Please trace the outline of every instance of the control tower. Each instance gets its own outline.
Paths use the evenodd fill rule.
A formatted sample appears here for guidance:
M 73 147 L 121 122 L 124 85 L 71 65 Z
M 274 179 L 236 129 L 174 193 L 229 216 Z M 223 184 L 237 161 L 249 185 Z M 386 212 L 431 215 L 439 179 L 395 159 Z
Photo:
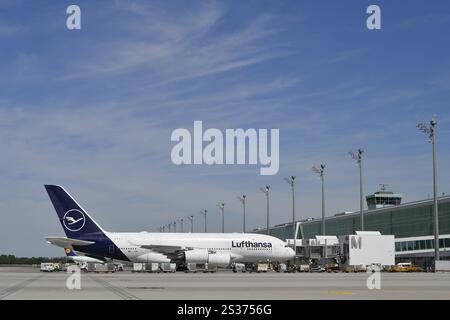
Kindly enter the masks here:
M 387 207 L 395 206 L 401 204 L 402 196 L 401 194 L 396 194 L 392 192 L 386 190 L 387 184 L 380 184 L 380 190 L 371 195 L 366 196 L 367 205 L 369 210 L 379 209 Z

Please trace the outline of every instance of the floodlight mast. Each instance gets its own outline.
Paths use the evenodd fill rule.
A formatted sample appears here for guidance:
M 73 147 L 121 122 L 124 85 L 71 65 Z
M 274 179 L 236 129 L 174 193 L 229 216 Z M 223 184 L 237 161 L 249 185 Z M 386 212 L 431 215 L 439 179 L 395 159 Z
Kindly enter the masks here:
M 194 216 L 192 215 L 187 217 L 190 221 L 191 225 L 191 231 L 189 232 L 193 233 L 193 220 Z
M 244 194 L 245 195 L 239 196 L 236 198 L 242 203 L 243 207 L 243 233 L 247 232 L 246 231 L 246 195 Z
M 219 203 L 221 204 L 217 204 L 217 207 L 221 210 L 222 220 L 222 233 L 225 233 L 224 220 L 224 210 L 225 204 L 223 203 Z
M 436 142 L 436 128 L 437 122 L 434 116 L 428 125 L 424 123 L 418 123 L 417 128 L 428 136 L 429 141 L 432 145 L 432 150 L 433 172 L 433 191 L 434 197 L 433 202 L 434 220 L 433 218 L 434 240 L 434 249 L 435 261 L 440 261 L 439 242 L 439 219 L 438 212 L 437 189 L 437 180 L 436 157 L 436 150 L 435 146 Z
M 184 219 L 182 218 L 180 219 L 179 220 L 181 228 L 181 233 L 185 232 L 184 231 L 184 226 L 183 225 Z
M 292 224 L 293 230 L 294 248 L 295 253 L 296 251 L 296 224 L 295 201 L 295 181 L 296 177 L 295 176 L 291 176 L 288 178 L 284 178 L 285 181 L 290 185 L 292 193 Z M 295 263 L 295 256 L 294 258 L 294 265 Z
M 269 226 L 270 226 L 269 219 L 270 212 L 269 207 L 270 209 L 269 202 L 269 196 L 270 186 L 268 185 L 264 187 L 266 188 L 260 188 L 261 192 L 263 192 L 266 196 L 266 218 L 267 234 L 270 235 L 270 231 Z
M 359 149 L 358 148 L 357 152 L 349 152 L 349 155 L 355 160 L 356 160 L 359 167 L 360 183 L 360 211 L 361 227 L 361 231 L 364 231 L 364 224 L 363 203 L 363 185 L 362 164 L 362 156 L 365 150 Z
M 326 235 L 325 215 L 325 204 L 324 185 L 324 180 L 325 164 L 322 164 L 318 167 L 314 166 L 313 165 L 312 170 L 318 174 L 319 174 L 321 181 L 322 205 L 322 235 Z
M 202 212 L 201 210 L 201 213 L 204 217 L 204 232 L 207 233 L 207 211 L 205 208 Z

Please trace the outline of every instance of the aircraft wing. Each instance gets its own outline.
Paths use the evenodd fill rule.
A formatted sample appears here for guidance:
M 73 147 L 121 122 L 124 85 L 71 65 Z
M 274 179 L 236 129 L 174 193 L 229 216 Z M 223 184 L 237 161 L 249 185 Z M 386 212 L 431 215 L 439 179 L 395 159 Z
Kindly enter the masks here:
M 169 254 L 178 253 L 178 252 L 187 250 L 187 248 L 185 247 L 180 246 L 160 245 L 138 245 L 142 248 L 152 250 L 152 251 L 164 254 Z
M 75 246 L 84 246 L 93 244 L 96 242 L 68 238 L 64 237 L 45 237 L 46 241 L 51 244 L 64 248 Z

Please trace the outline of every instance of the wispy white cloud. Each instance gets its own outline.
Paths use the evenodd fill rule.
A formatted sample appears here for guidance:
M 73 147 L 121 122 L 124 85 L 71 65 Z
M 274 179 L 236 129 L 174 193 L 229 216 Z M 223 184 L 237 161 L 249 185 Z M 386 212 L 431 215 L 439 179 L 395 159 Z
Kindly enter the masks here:
M 65 79 L 117 76 L 129 72 L 148 72 L 148 78 L 153 78 L 152 87 L 157 83 L 164 83 L 208 76 L 235 70 L 276 58 L 292 54 L 292 50 L 275 41 L 274 37 L 280 30 L 274 26 L 274 18 L 268 15 L 262 15 L 247 23 L 244 27 L 234 31 L 222 32 L 218 31 L 221 20 L 226 11 L 221 6 L 213 2 L 207 5 L 203 4 L 189 13 L 181 12 L 177 14 L 171 13 L 170 18 L 165 14 L 145 6 L 134 4 L 125 5 L 120 3 L 119 8 L 126 9 L 134 14 L 136 18 L 130 22 L 121 23 L 121 28 L 135 30 L 135 25 L 139 24 L 140 28 L 130 36 L 113 43 L 100 44 L 80 62 L 76 63 L 75 68 Z

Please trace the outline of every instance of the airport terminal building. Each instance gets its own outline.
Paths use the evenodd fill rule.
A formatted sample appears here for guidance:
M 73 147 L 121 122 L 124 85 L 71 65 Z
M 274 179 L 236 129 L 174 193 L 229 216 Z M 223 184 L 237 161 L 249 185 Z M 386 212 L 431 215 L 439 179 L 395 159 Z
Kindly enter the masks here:
M 431 199 L 401 204 L 401 195 L 382 191 L 366 197 L 369 209 L 364 212 L 364 226 L 366 231 L 378 231 L 385 235 L 395 235 L 396 257 L 397 262 L 406 261 L 412 261 L 419 265 L 426 266 L 433 264 L 434 252 L 433 219 L 433 200 Z M 354 234 L 361 229 L 360 224 L 360 211 L 342 213 L 326 218 L 325 224 L 326 234 L 337 236 Z M 441 259 L 450 259 L 450 196 L 443 196 L 438 198 L 439 226 L 439 231 Z M 321 235 L 322 219 L 309 219 L 298 221 L 297 226 L 297 239 L 310 239 L 317 235 Z M 270 234 L 281 239 L 293 239 L 294 228 L 292 222 L 275 226 L 270 229 Z M 267 229 L 258 229 L 253 232 L 265 233 Z

